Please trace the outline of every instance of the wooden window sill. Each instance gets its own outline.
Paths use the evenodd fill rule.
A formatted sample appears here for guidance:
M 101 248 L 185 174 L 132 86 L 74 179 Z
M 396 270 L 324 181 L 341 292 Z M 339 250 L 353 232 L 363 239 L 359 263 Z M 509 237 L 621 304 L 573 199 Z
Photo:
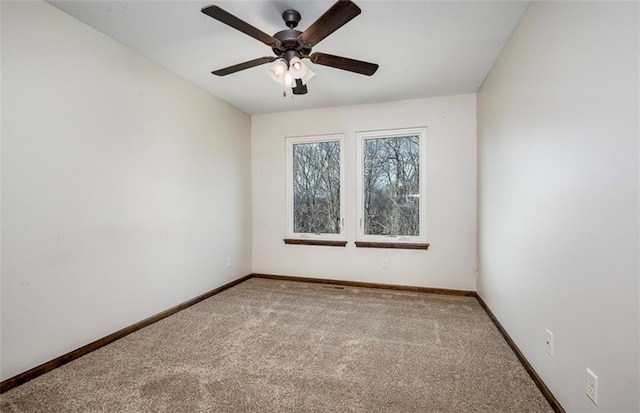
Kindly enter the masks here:
M 363 248 L 377 248 L 400 249 L 407 249 L 426 250 L 430 247 L 428 243 L 409 243 L 387 242 L 368 242 L 356 241 L 355 243 L 356 247 Z
M 317 240 L 319 239 L 283 239 L 284 243 L 288 245 L 305 245 L 326 246 L 341 247 L 345 247 L 348 241 Z

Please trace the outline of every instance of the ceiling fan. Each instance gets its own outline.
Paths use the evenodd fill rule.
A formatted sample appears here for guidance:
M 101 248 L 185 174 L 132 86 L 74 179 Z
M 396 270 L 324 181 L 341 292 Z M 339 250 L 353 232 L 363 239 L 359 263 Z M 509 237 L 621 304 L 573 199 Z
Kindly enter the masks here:
M 350 0 L 339 0 L 303 32 L 295 29 L 301 19 L 300 13 L 291 9 L 283 12 L 282 17 L 288 29 L 280 31 L 271 36 L 215 5 L 205 7 L 201 11 L 205 14 L 258 40 L 270 47 L 275 55 L 262 57 L 213 71 L 214 75 L 223 76 L 260 65 L 277 61 L 275 65 L 268 70 L 271 77 L 285 87 L 291 87 L 294 94 L 303 94 L 307 93 L 306 83 L 314 74 L 301 60 L 308 59 L 315 64 L 327 66 L 369 76 L 373 75 L 378 68 L 377 64 L 362 61 L 318 52 L 311 53 L 313 47 L 318 43 L 361 13 L 361 9 Z

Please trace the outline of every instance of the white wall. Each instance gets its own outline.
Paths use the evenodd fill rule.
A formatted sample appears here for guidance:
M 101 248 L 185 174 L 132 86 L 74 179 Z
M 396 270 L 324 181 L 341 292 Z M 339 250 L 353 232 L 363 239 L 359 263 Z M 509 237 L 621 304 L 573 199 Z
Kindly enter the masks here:
M 478 92 L 479 214 L 479 293 L 568 412 L 640 412 L 639 399 L 639 257 L 638 102 L 638 2 L 533 2 Z M 599 377 L 599 408 L 585 396 L 585 368 L 591 368 Z M 555 356 L 551 359 L 544 351 L 544 328 L 551 329 L 555 338 Z
M 246 274 L 251 271 L 250 160 L 250 117 L 44 2 L 2 2 L 2 238 L 2 380 L 12 376 Z M 226 256 L 232 257 L 233 267 L 226 270 Z
M 465 95 L 377 104 L 260 115 L 252 116 L 253 265 L 253 272 L 432 287 L 475 290 L 476 241 L 476 94 Z M 354 244 L 356 233 L 356 202 L 355 131 L 427 126 L 427 238 L 431 245 L 428 251 L 356 248 Z M 286 236 L 285 171 L 285 137 L 330 133 L 345 133 L 346 213 L 345 225 L 348 243 L 345 248 L 335 247 L 284 245 L 283 240 Z M 389 258 L 389 269 L 381 269 L 381 258 Z

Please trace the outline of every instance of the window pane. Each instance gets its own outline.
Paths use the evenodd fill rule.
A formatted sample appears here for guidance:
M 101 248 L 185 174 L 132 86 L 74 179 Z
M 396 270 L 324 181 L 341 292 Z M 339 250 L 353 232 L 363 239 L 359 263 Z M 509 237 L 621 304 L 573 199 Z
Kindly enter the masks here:
M 371 235 L 419 236 L 419 206 L 420 200 L 419 165 L 420 154 L 419 149 L 419 139 L 418 135 L 382 138 L 364 139 L 363 144 L 363 150 L 364 234 Z
M 340 142 L 336 141 L 327 142 L 302 143 L 293 145 L 293 209 L 294 213 L 293 224 L 295 233 L 340 234 Z

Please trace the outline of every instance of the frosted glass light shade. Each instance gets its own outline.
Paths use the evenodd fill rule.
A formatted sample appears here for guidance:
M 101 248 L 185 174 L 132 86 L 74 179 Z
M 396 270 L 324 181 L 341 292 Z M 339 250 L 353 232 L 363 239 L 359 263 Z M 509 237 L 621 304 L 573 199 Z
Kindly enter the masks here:
M 294 78 L 290 73 L 290 71 L 288 71 L 284 73 L 283 84 L 286 87 L 293 87 L 294 83 L 295 83 Z
M 295 57 L 290 60 L 289 65 L 289 72 L 293 78 L 298 79 L 302 79 L 306 74 L 308 70 L 307 66 L 302 62 L 300 58 Z
M 276 82 L 280 84 L 284 84 L 285 76 L 287 72 L 288 67 L 286 61 L 280 59 L 273 65 L 267 69 L 269 76 Z
M 316 75 L 314 72 L 307 68 L 306 74 L 301 79 L 302 83 L 305 85 L 306 85 L 308 81 Z

